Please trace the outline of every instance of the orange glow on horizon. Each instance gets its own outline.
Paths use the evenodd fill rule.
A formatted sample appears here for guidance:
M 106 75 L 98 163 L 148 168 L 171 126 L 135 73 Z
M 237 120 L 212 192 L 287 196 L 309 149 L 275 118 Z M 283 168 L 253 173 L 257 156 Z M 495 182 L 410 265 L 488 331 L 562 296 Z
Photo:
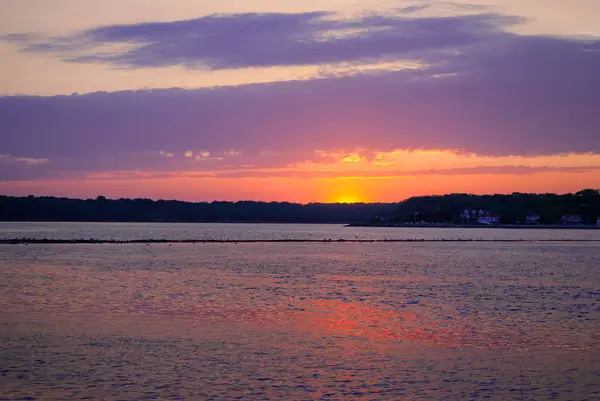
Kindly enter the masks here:
M 391 177 L 383 179 L 358 178 L 340 179 L 291 178 L 232 178 L 228 179 L 210 178 L 141 178 L 96 180 L 74 179 L 0 182 L 0 194 L 18 196 L 36 195 L 81 198 L 94 198 L 100 194 L 110 198 L 132 198 L 173 199 L 189 201 L 210 201 L 217 200 L 232 201 L 245 200 L 268 201 L 285 201 L 301 203 L 320 202 L 398 202 L 413 196 L 460 193 L 486 194 L 519 192 L 534 193 L 566 193 L 600 186 L 600 175 L 597 170 L 579 173 L 548 172 L 532 174 L 506 174 L 434 175 Z
M 371 152 L 361 150 L 352 152 L 335 152 L 316 151 L 317 160 L 287 165 L 283 167 L 260 168 L 242 165 L 234 169 L 223 169 L 220 161 L 201 161 L 213 164 L 211 169 L 195 170 L 195 161 L 184 155 L 174 155 L 171 159 L 183 158 L 188 164 L 178 170 L 163 166 L 163 170 L 149 171 L 102 171 L 90 173 L 87 178 L 69 177 L 23 181 L 0 181 L 0 194 L 18 196 L 28 195 L 91 198 L 101 195 L 112 198 L 174 199 L 188 201 L 237 201 L 242 200 L 269 201 L 345 203 L 398 202 L 414 196 L 456 193 L 488 194 L 517 192 L 538 193 L 550 192 L 559 193 L 575 192 L 582 189 L 600 187 L 600 155 L 588 154 L 575 154 L 529 157 L 494 157 L 439 150 L 399 150 L 388 152 Z M 242 157 L 237 153 L 230 157 Z
M 326 190 L 329 195 L 327 196 L 326 201 L 330 203 L 352 204 L 355 203 L 368 203 L 370 198 L 367 191 L 365 191 L 362 182 L 363 180 L 358 179 L 336 178 L 338 179 L 316 180 L 323 182 L 326 186 Z
M 359 198 L 351 196 L 340 196 L 334 200 L 334 203 L 353 204 L 351 203 L 360 203 L 362 202 Z

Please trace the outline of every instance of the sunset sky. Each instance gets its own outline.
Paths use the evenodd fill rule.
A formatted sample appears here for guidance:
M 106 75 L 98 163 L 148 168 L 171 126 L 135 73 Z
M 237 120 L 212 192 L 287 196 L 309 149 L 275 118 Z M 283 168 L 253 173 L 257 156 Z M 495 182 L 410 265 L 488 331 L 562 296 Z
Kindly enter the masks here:
M 600 185 L 600 0 L 468 0 L 468 4 L 448 1 L 348 0 L 0 0 L 0 194 L 82 197 L 138 197 L 191 200 L 266 200 L 308 202 L 398 201 L 414 195 L 453 193 L 569 192 Z

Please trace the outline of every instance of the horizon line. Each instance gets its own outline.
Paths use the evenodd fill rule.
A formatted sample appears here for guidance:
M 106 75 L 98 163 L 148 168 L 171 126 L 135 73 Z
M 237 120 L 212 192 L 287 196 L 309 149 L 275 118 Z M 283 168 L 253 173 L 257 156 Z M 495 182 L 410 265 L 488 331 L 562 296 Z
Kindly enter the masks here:
M 194 201 L 178 199 L 128 197 L 114 198 L 98 195 L 94 198 L 75 197 L 48 195 L 28 195 L 20 196 L 0 194 L 1 197 L 20 199 L 32 198 L 48 198 L 87 201 L 97 201 L 102 198 L 107 201 L 113 201 L 126 200 L 130 201 L 149 200 L 153 202 L 174 202 L 191 203 L 195 204 L 204 203 L 210 204 L 215 203 L 272 203 L 302 205 L 302 206 L 318 204 L 321 205 L 389 205 L 398 204 L 408 200 L 416 198 L 437 197 L 456 195 L 479 196 L 503 196 L 526 195 L 548 195 L 561 196 L 574 195 L 586 191 L 595 191 L 600 193 L 600 189 L 592 188 L 584 188 L 578 191 L 562 193 L 548 192 L 519 192 L 517 191 L 509 193 L 476 193 L 458 192 L 435 194 L 419 195 L 413 196 L 394 202 L 330 202 L 314 201 L 303 203 L 304 202 L 286 201 L 241 199 L 237 200 L 208 200 Z

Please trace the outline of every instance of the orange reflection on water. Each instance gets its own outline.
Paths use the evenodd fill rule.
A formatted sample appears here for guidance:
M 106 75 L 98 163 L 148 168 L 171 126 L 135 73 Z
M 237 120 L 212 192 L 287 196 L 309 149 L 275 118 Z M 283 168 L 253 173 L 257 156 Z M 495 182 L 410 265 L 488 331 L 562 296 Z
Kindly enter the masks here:
M 357 346 L 365 345 L 385 348 L 389 345 L 413 344 L 426 346 L 460 348 L 503 349 L 581 349 L 561 339 L 561 332 L 558 328 L 545 326 L 538 329 L 525 331 L 518 327 L 506 327 L 479 321 L 475 318 L 461 318 L 455 315 L 445 318 L 423 310 L 416 313 L 357 302 L 345 302 L 338 300 L 313 300 L 303 302 L 303 311 L 297 316 L 299 329 L 318 337 L 324 337 L 336 341 L 340 346 L 351 349 Z
M 269 331 L 305 333 L 327 340 L 333 339 L 338 345 L 387 347 L 392 344 L 415 344 L 446 347 L 501 349 L 583 348 L 598 341 L 596 331 L 588 329 L 581 323 L 574 322 L 557 326 L 550 323 L 536 323 L 519 314 L 501 321 L 481 318 L 476 309 L 464 317 L 457 313 L 458 300 L 449 305 L 431 300 L 410 306 L 395 302 L 394 308 L 374 301 L 382 289 L 380 283 L 395 280 L 403 282 L 419 281 L 431 283 L 433 279 L 412 275 L 403 277 L 369 276 L 317 275 L 323 286 L 313 288 L 308 299 L 275 295 L 275 290 L 292 295 L 306 290 L 306 285 L 257 274 L 233 274 L 227 271 L 192 269 L 167 271 L 123 270 L 102 271 L 93 268 L 34 264 L 11 264 L 4 265 L 1 275 L 7 287 L 0 297 L 0 307 L 5 312 L 0 321 L 44 322 L 60 331 L 71 322 L 79 331 L 84 327 L 91 332 L 113 330 L 123 333 L 143 333 L 147 336 L 179 335 L 185 337 L 203 336 L 215 332 L 238 330 L 242 332 Z M 349 281 L 364 293 L 375 294 L 369 299 L 351 302 L 328 298 L 334 292 L 352 296 L 340 282 Z
M 456 317 L 447 320 L 428 313 L 417 313 L 355 302 L 345 302 L 337 300 L 315 300 L 303 302 L 304 311 L 297 317 L 301 329 L 316 336 L 333 338 L 343 343 L 356 344 L 356 340 L 361 340 L 373 345 L 383 346 L 387 343 L 399 344 L 404 343 L 446 347 L 505 348 L 527 348 L 540 342 L 533 338 L 523 337 L 522 333 L 498 327 L 488 327 L 469 320 Z M 547 343 L 548 339 L 542 341 Z
M 304 312 L 299 316 L 299 321 L 304 322 L 308 330 L 313 334 L 337 337 L 360 337 L 367 340 L 380 341 L 400 339 L 407 326 L 413 326 L 417 319 L 416 314 L 408 312 L 401 313 L 395 310 L 383 308 L 356 302 L 344 302 L 337 300 L 312 300 L 303 303 Z

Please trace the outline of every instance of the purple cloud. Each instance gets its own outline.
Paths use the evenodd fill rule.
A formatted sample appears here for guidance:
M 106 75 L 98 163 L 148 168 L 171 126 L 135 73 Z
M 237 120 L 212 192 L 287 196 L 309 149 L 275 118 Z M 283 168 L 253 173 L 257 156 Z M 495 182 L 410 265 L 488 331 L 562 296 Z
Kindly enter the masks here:
M 254 14 L 214 15 L 191 20 L 97 27 L 74 35 L 41 41 L 31 40 L 26 34 L 21 41 L 28 52 L 56 52 L 66 61 L 85 63 L 98 62 L 133 68 L 181 65 L 191 68 L 230 69 L 249 67 L 284 66 L 367 61 L 387 59 L 412 58 L 427 59 L 427 52 L 443 49 L 470 46 L 498 33 L 503 27 L 519 22 L 518 18 L 493 14 L 486 14 L 440 18 L 407 18 L 402 15 L 427 7 L 423 6 L 402 8 L 397 16 L 370 16 L 353 20 L 338 20 L 332 12 L 318 12 L 291 14 Z M 100 46 L 108 44 L 121 44 L 134 45 L 133 49 L 111 52 L 103 51 L 87 54 Z M 20 35 L 11 35 L 12 41 L 19 41 Z
M 313 158 L 315 150 L 360 148 L 381 151 L 397 149 L 454 149 L 492 156 L 516 155 L 529 156 L 570 153 L 600 153 L 600 41 L 514 35 L 496 29 L 506 18 L 486 15 L 462 17 L 405 20 L 399 17 L 369 17 L 360 21 L 361 26 L 377 27 L 385 24 L 403 26 L 381 35 L 376 30 L 363 36 L 331 40 L 327 53 L 319 42 L 301 43 L 289 39 L 302 32 L 308 39 L 325 24 L 337 24 L 341 22 L 321 20 L 323 13 L 313 14 L 218 17 L 175 23 L 99 28 L 86 32 L 99 43 L 127 40 L 174 44 L 174 52 L 181 48 L 173 42 L 182 34 L 182 44 L 193 40 L 186 37 L 199 26 L 214 35 L 248 36 L 250 42 L 266 40 L 265 50 L 236 50 L 239 43 L 223 41 L 223 49 L 213 46 L 180 54 L 187 64 L 211 58 L 214 68 L 255 65 L 260 62 L 270 65 L 355 60 L 370 57 L 422 56 L 432 66 L 418 71 L 401 71 L 279 83 L 192 90 L 179 89 L 101 93 L 72 96 L 37 97 L 29 96 L 0 98 L 0 153 L 20 158 L 49 159 L 45 164 L 26 166 L 31 175 L 127 170 L 169 171 L 231 169 L 250 164 L 255 168 L 280 167 Z M 184 151 L 223 153 L 234 149 L 242 152 L 238 157 L 197 161 L 183 158 Z M 171 53 L 150 52 L 135 63 L 175 63 Z M 1 176 L 23 175 L 24 167 L 11 163 Z M 405 41 L 387 36 L 404 30 L 415 40 Z M 304 47 L 296 53 L 289 53 L 281 43 Z M 180 157 L 159 157 L 159 151 L 172 152 Z M 271 39 L 281 44 L 268 42 L 275 31 L 285 37 Z M 261 57 L 270 47 L 273 52 Z
M 400 14 L 409 14 L 418 12 L 431 7 L 431 4 L 422 4 L 420 5 L 414 5 L 403 7 L 396 11 Z
M 344 178 L 382 178 L 428 176 L 457 176 L 480 175 L 527 175 L 551 172 L 578 174 L 600 171 L 600 166 L 574 167 L 556 167 L 546 166 L 538 167 L 518 165 L 506 165 L 504 166 L 484 166 L 457 168 L 417 170 L 351 171 L 319 171 L 297 170 L 276 170 L 266 171 L 246 169 L 213 173 L 197 173 L 193 174 L 177 172 L 154 173 L 150 172 L 114 172 L 110 174 L 88 178 L 98 180 L 112 180 L 151 179 L 178 178 L 182 177 L 193 178 L 217 178 L 221 179 L 256 178 L 292 178 L 311 179 Z
M 214 174 L 198 174 L 194 177 L 201 178 L 211 177 L 218 178 L 274 178 L 278 177 L 293 178 L 336 178 L 341 177 L 352 178 L 397 177 L 420 176 L 434 176 L 438 175 L 449 176 L 476 175 L 526 175 L 539 173 L 552 172 L 570 173 L 577 174 L 600 170 L 600 166 L 576 167 L 555 167 L 547 166 L 539 167 L 506 165 L 508 166 L 485 166 L 457 168 L 418 170 L 397 170 L 375 171 L 317 171 L 295 170 L 265 171 L 241 171 L 225 172 Z

